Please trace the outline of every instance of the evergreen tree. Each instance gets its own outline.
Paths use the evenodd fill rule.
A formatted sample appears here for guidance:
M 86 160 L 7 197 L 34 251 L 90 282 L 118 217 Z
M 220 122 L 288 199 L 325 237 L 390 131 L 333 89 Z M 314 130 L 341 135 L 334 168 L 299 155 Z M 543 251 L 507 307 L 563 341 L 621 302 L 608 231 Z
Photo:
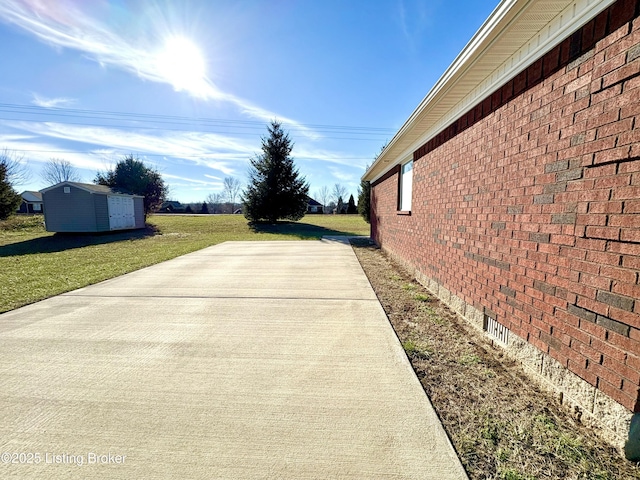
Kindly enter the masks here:
M 251 160 L 248 185 L 242 196 L 245 217 L 251 222 L 266 221 L 273 224 L 279 219 L 298 220 L 304 216 L 307 210 L 307 202 L 309 186 L 305 178 L 300 176 L 298 171 L 295 167 L 291 155 L 293 144 L 288 135 L 281 127 L 280 123 L 272 121 L 268 128 L 269 136 L 262 138 L 262 153 Z
M 186 210 L 185 208 L 185 213 L 189 213 L 189 214 L 193 213 L 193 209 L 192 209 L 191 205 L 187 205 Z
M 357 208 L 358 212 L 364 219 L 368 223 L 370 223 L 370 202 L 371 186 L 369 181 L 361 180 L 361 182 L 358 194 L 358 203 Z
M 202 214 L 207 214 L 209 213 L 208 208 L 208 206 L 206 202 L 203 202 L 202 205 L 200 212 Z
M 336 213 L 341 214 L 346 213 L 343 200 L 341 196 L 339 196 L 337 202 Z
M 167 188 L 159 172 L 132 155 L 128 155 L 116 164 L 115 169 L 103 173 L 98 171 L 94 183 L 107 186 L 127 193 L 144 196 L 144 205 L 145 215 L 158 209 L 162 204 L 165 199 Z
M 13 188 L 8 178 L 6 165 L 0 163 L 0 220 L 4 220 L 16 212 L 22 201 L 21 197 Z
M 371 223 L 370 221 L 371 199 L 371 185 L 369 181 L 362 180 L 358 192 L 358 212 L 364 219 L 367 223 Z M 375 156 L 374 161 L 375 162 L 379 156 L 386 147 L 387 143 L 380 148 L 380 152 Z M 369 165 L 365 165 L 365 171 L 369 170 Z
M 349 214 L 353 214 L 357 213 L 357 209 L 356 207 L 354 198 L 352 194 L 351 194 L 348 201 L 348 204 L 346 213 Z

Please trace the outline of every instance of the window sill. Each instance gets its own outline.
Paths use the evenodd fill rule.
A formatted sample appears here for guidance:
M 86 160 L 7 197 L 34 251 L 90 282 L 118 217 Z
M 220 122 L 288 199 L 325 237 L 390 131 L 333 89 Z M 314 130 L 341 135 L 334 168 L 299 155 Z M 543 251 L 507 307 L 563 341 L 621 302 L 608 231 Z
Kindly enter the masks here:
M 409 210 L 410 211 L 405 211 L 399 210 L 401 211 L 397 211 L 397 215 L 402 215 L 409 216 L 411 215 L 411 211 Z

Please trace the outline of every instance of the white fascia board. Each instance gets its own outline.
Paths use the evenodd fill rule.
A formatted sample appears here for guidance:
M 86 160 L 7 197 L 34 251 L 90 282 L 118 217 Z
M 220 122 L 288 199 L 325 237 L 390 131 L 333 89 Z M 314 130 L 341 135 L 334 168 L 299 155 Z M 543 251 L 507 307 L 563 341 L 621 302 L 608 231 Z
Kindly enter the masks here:
M 523 44 L 514 46 L 514 50 L 505 61 L 481 82 L 471 90 L 414 141 L 407 145 L 400 146 L 399 142 L 406 134 L 415 129 L 420 118 L 436 106 L 438 101 L 449 93 L 471 68 L 482 63 L 483 57 L 503 34 L 514 27 L 527 9 L 535 7 L 537 0 L 503 0 L 496 8 L 400 129 L 362 178 L 366 179 L 373 171 L 379 171 L 369 179 L 373 183 L 427 142 L 463 114 L 560 43 L 570 34 L 615 2 L 615 0 L 579 0 L 571 1 L 545 26 L 533 35 Z M 382 163 L 388 164 L 380 170 Z M 393 155 L 393 160 L 385 157 Z
M 502 0 L 470 40 L 453 62 L 442 75 L 396 134 L 364 175 L 363 178 L 378 164 L 385 161 L 384 156 L 392 149 L 395 144 L 407 131 L 413 127 L 417 119 L 425 109 L 444 88 L 446 83 L 463 67 L 464 62 L 468 60 L 479 47 L 481 43 L 493 31 L 500 22 L 505 17 L 518 1 L 522 3 L 527 3 L 531 0 Z M 385 174 L 392 167 L 398 162 L 395 162 L 370 181 L 376 180 Z M 404 158 L 409 154 L 406 151 L 397 157 Z

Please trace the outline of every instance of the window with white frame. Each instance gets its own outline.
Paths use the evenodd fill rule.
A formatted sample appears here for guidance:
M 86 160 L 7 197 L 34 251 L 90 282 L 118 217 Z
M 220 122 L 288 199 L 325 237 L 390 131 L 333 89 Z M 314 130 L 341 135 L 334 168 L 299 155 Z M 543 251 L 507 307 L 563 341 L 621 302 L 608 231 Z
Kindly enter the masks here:
M 411 211 L 412 190 L 413 170 L 413 159 L 401 165 L 400 173 L 399 200 L 399 211 Z

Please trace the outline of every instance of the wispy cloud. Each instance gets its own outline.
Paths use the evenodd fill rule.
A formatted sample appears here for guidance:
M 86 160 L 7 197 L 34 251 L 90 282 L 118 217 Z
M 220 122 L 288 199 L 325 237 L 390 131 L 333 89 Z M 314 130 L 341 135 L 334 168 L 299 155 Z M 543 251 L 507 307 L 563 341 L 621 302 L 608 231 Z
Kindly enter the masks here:
M 440 4 L 442 0 L 398 0 L 398 13 L 399 25 L 411 49 L 416 49 L 419 43 L 424 37 L 424 31 L 431 26 L 434 11 Z
M 88 172 L 83 173 L 83 181 L 92 181 L 96 171 L 104 171 L 114 167 L 116 162 L 122 155 L 132 153 L 138 155 L 148 163 L 158 169 L 173 187 L 194 190 L 216 190 L 222 188 L 222 177 L 227 176 L 243 177 L 250 158 L 258 147 L 253 148 L 250 144 L 237 142 L 233 139 L 214 134 L 191 132 L 139 132 L 103 127 L 87 127 L 54 123 L 0 121 L 0 126 L 19 132 L 0 134 L 0 145 L 10 150 L 22 153 L 35 174 L 33 178 L 38 184 L 39 165 L 53 158 L 63 158 L 76 167 Z M 182 162 L 186 167 L 196 165 L 210 170 L 213 174 L 201 173 L 202 177 L 186 176 L 165 171 L 171 168 L 174 172 Z M 84 147 L 61 151 L 60 141 L 81 143 Z M 38 188 L 47 186 L 41 183 Z
M 347 172 L 343 169 L 338 168 L 330 166 L 329 170 L 334 178 L 344 182 L 353 183 L 357 181 L 358 175 L 355 173 Z
M 257 145 L 242 143 L 232 138 L 212 133 L 163 131 L 154 130 L 149 132 L 128 130 L 105 127 L 81 126 L 50 122 L 5 121 L 0 123 L 21 132 L 27 132 L 35 137 L 48 138 L 75 142 L 102 148 L 106 155 L 110 152 L 113 157 L 126 153 L 146 154 L 180 159 L 219 171 L 226 175 L 235 175 L 243 172 L 249 159 L 257 149 Z
M 0 124 L 18 132 L 13 135 L 23 138 L 47 138 L 68 141 L 90 145 L 93 150 L 99 150 L 105 158 L 129 153 L 144 154 L 182 160 L 209 168 L 231 176 L 244 174 L 250 160 L 260 149 L 259 140 L 238 139 L 213 133 L 187 131 L 139 130 L 123 129 L 112 127 L 84 126 L 52 122 L 8 121 L 0 121 Z M 362 169 L 367 161 L 363 159 L 354 159 L 340 152 L 316 149 L 310 144 L 295 147 L 293 155 L 297 161 L 305 161 L 320 162 L 343 167 Z
M 0 4 L 0 19 L 20 27 L 44 42 L 57 48 L 66 48 L 79 51 L 106 67 L 113 67 L 124 70 L 145 80 L 172 85 L 177 90 L 182 90 L 199 99 L 220 101 L 232 104 L 249 117 L 267 121 L 277 118 L 283 123 L 294 126 L 310 139 L 321 137 L 298 122 L 255 105 L 251 102 L 219 89 L 208 77 L 205 69 L 194 69 L 187 83 L 183 77 L 176 77 L 164 62 L 167 40 L 176 35 L 179 25 L 172 25 L 170 12 L 160 12 L 150 7 L 144 18 L 147 23 L 137 29 L 130 23 L 126 25 L 107 25 L 83 10 L 97 4 L 90 2 L 75 2 L 71 0 L 44 1 L 38 0 L 3 0 Z M 149 7 L 154 5 L 149 1 Z
M 23 155 L 32 174 L 31 179 L 34 183 L 34 188 L 41 188 L 47 186 L 39 177 L 43 164 L 54 158 L 62 158 L 68 161 L 75 167 L 79 169 L 83 181 L 91 181 L 95 175 L 96 170 L 105 170 L 109 165 L 111 157 L 108 152 L 100 150 L 92 150 L 85 153 L 73 152 L 67 152 L 61 153 L 59 145 L 47 142 L 33 136 L 6 134 L 8 135 L 0 135 L 0 146 Z
M 163 173 L 163 177 L 176 180 L 180 180 L 185 182 L 189 185 L 193 185 L 193 184 L 205 186 L 215 187 L 217 188 L 223 186 L 221 181 L 212 182 L 198 179 L 189 178 L 181 176 L 171 174 Z M 205 177 L 209 177 L 206 174 Z
M 340 152 L 330 151 L 322 149 L 317 149 L 310 145 L 311 146 L 301 146 L 293 150 L 293 156 L 297 159 L 319 161 L 332 164 L 353 167 L 353 166 L 364 167 L 366 160 L 364 159 L 359 159 L 355 160 L 348 155 L 346 155 Z
M 32 104 L 42 107 L 47 108 L 62 107 L 66 107 L 72 105 L 76 102 L 75 99 L 68 98 L 64 97 L 58 98 L 46 98 L 35 93 L 33 93 Z

